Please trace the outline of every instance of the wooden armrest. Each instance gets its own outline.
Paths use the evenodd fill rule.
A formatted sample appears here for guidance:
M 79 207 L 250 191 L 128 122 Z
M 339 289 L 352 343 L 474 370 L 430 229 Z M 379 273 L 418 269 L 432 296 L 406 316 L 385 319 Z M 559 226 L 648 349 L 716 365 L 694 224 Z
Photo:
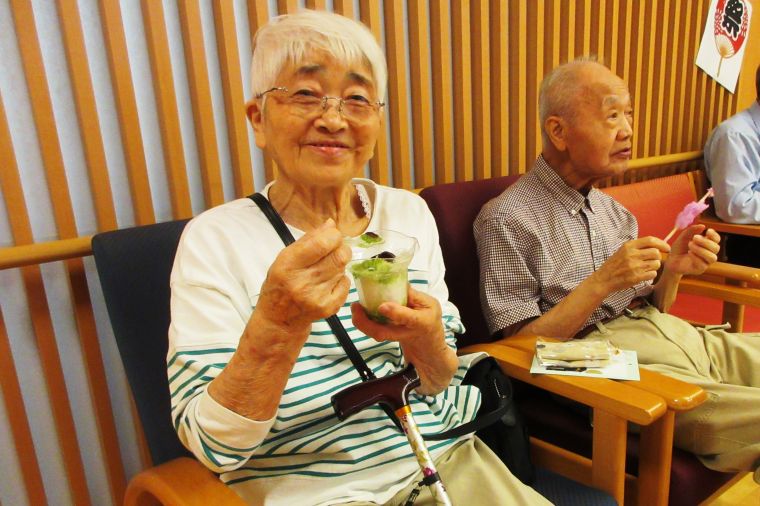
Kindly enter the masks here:
M 461 353 L 485 352 L 495 358 L 505 372 L 514 378 L 576 401 L 604 411 L 614 416 L 642 425 L 648 425 L 664 414 L 666 410 L 666 402 L 659 396 L 610 379 L 552 375 L 532 375 L 530 371 L 533 353 L 509 345 L 503 340 L 498 342 L 472 345 L 462 349 Z
M 652 371 L 643 368 L 639 368 L 640 378 L 639 382 L 627 381 L 623 382 L 633 387 L 641 389 L 650 393 L 658 395 L 664 399 L 669 409 L 676 411 L 685 411 L 690 410 L 700 405 L 707 400 L 707 394 L 701 387 Z
M 182 457 L 143 471 L 131 479 L 127 489 L 124 502 L 125 506 L 145 506 L 157 504 L 175 506 L 205 506 L 210 504 L 224 506 L 244 506 L 245 502 L 231 489 L 227 486 L 213 473 L 196 460 L 186 457 Z
M 730 223 L 722 221 L 719 217 L 706 213 L 700 216 L 697 222 L 705 225 L 710 228 L 712 228 L 718 232 L 756 237 L 760 237 L 760 225 Z
M 677 411 L 683 411 L 691 409 L 703 403 L 707 397 L 705 392 L 698 386 L 669 377 L 663 375 L 659 373 L 640 368 L 640 381 L 620 381 L 628 386 L 656 395 L 664 400 L 668 408 Z M 513 336 L 496 342 L 520 349 L 530 354 L 531 358 L 534 353 L 537 336 L 529 336 Z
M 760 307 L 760 289 L 713 282 L 712 281 L 689 277 L 682 279 L 679 285 L 679 292 L 687 293 L 716 299 L 736 304 Z
M 717 276 L 738 281 L 745 282 L 750 286 L 754 286 L 760 289 L 760 269 L 734 264 L 722 262 L 715 262 L 708 267 L 704 274 Z

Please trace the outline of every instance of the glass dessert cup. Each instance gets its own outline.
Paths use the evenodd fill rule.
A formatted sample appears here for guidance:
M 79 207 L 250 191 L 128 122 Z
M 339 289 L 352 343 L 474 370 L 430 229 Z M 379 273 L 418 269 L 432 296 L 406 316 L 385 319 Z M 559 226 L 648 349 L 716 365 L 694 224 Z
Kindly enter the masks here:
M 352 258 L 347 267 L 355 281 L 360 303 L 371 320 L 386 324 L 388 320 L 377 311 L 383 302 L 395 302 L 402 305 L 407 305 L 408 281 L 408 267 L 419 245 L 416 239 L 391 230 L 378 230 L 373 232 L 368 232 L 360 236 L 346 239 L 347 244 L 352 248 Z

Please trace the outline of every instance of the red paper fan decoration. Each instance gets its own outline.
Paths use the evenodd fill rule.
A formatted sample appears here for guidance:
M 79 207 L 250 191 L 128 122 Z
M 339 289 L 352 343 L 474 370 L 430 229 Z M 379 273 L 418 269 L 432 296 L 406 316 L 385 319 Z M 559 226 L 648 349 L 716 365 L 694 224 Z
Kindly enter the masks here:
M 732 57 L 740 50 L 746 38 L 749 21 L 749 14 L 748 7 L 745 0 L 718 0 L 714 15 L 714 34 L 716 47 L 720 56 L 720 60 L 717 73 L 719 75 L 723 59 Z

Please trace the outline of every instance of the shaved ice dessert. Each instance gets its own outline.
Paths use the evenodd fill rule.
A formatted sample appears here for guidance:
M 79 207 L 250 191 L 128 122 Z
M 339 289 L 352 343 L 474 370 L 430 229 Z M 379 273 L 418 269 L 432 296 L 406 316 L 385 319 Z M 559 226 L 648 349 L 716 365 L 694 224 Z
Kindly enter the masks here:
M 378 312 L 378 308 L 382 303 L 392 301 L 403 305 L 407 305 L 408 267 L 417 247 L 417 240 L 392 230 L 382 230 L 374 232 L 368 232 L 357 237 L 345 240 L 352 250 L 352 259 L 347 268 L 354 278 L 360 302 L 370 318 L 381 323 L 386 323 L 387 319 Z

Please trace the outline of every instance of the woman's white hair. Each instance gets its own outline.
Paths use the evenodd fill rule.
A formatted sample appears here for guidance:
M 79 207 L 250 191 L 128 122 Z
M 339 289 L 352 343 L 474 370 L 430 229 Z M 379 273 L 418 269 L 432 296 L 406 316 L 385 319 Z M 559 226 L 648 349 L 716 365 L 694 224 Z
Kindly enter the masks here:
M 580 93 L 582 93 L 584 84 L 578 77 L 578 70 L 590 64 L 605 65 L 594 55 L 579 57 L 555 68 L 544 77 L 539 87 L 539 118 L 544 145 L 549 142 L 545 127 L 545 123 L 548 117 L 554 115 L 572 119 L 574 108 Z
M 254 96 L 278 85 L 275 81 L 282 70 L 288 64 L 299 64 L 307 54 L 315 50 L 325 50 L 347 65 L 359 62 L 369 64 L 379 100 L 384 101 L 387 84 L 387 68 L 384 54 L 372 33 L 366 26 L 347 17 L 325 11 L 301 10 L 296 13 L 274 17 L 257 31 L 253 41 L 253 52 L 251 68 L 251 83 Z

